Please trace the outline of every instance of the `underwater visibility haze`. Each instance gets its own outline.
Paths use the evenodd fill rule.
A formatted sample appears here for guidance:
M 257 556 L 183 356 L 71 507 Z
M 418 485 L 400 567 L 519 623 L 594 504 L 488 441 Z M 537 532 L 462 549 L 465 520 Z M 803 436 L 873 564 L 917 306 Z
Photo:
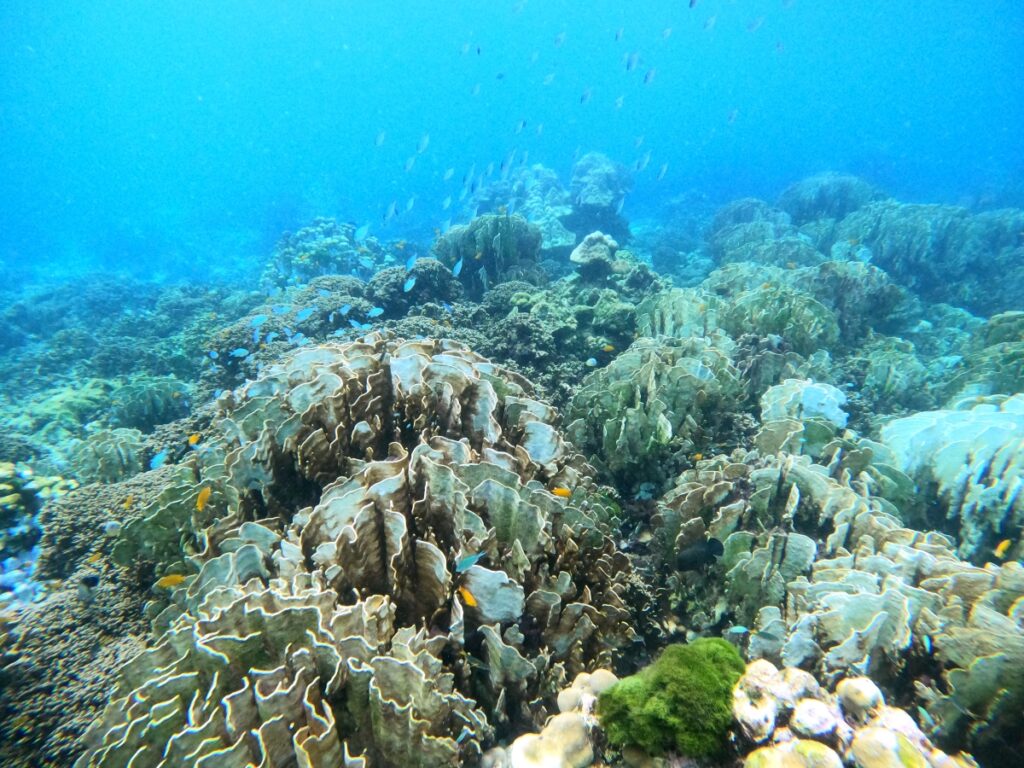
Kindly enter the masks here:
M 778 0 L 398 2 L 5 2 L 0 14 L 0 766 L 581 767 L 585 766 L 956 768 L 1016 764 L 1024 742 L 1024 178 L 1024 8 L 1017 2 Z

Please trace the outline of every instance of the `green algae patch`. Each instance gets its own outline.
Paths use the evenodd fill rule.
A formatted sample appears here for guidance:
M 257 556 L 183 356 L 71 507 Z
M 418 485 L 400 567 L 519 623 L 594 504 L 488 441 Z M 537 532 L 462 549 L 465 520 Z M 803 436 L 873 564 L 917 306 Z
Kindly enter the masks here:
M 692 643 L 669 645 L 655 662 L 637 674 L 623 679 L 599 697 L 598 716 L 610 742 L 617 746 L 636 746 L 653 755 L 675 752 L 693 758 L 715 757 L 724 753 L 732 717 L 731 705 L 733 688 L 744 672 L 745 666 L 737 650 L 723 639 L 703 638 Z

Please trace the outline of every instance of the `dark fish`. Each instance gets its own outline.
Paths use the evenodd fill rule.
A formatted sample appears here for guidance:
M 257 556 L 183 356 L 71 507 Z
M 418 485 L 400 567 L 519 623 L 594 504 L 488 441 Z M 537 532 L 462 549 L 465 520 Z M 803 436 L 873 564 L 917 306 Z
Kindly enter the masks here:
M 100 579 L 98 575 L 93 574 L 89 574 L 81 578 L 81 584 L 86 587 L 91 589 L 95 588 L 99 585 Z
M 692 571 L 699 570 L 706 566 L 714 563 L 716 559 L 724 553 L 724 548 L 722 542 L 715 538 L 711 538 L 692 545 L 679 552 L 677 556 L 677 569 L 683 571 Z

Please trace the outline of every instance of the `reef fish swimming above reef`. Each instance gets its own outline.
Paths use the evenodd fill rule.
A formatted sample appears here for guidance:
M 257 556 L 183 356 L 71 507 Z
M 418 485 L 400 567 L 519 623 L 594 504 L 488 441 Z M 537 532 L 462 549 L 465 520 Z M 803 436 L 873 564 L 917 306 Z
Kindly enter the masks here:
M 676 563 L 678 569 L 682 571 L 692 571 L 699 570 L 708 565 L 713 564 L 715 560 L 723 554 L 724 550 L 722 542 L 714 538 L 710 538 L 685 548 L 678 553 Z

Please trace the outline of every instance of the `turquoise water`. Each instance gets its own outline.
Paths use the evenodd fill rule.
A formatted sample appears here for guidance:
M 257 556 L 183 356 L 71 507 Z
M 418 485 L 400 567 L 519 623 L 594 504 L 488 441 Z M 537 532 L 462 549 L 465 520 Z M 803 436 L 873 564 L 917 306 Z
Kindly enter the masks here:
M 321 214 L 377 225 L 392 200 L 415 207 L 385 230 L 387 235 L 423 237 L 449 217 L 440 205 L 472 167 L 498 166 L 512 151 L 565 173 L 578 152 L 600 150 L 628 165 L 651 155 L 624 212 L 641 216 L 682 191 L 696 189 L 720 202 L 748 195 L 769 196 L 801 177 L 826 169 L 859 173 L 904 200 L 950 202 L 980 196 L 1020 170 L 1024 98 L 1015 82 L 1024 65 L 1022 9 L 1014 2 L 845 3 L 766 0 L 685 3 L 466 2 L 150 3 L 43 3 L 6 2 L 0 28 L 0 98 L 3 108 L 0 184 L 4 215 L 0 256 L 9 267 L 136 269 L 145 274 L 233 277 L 274 244 L 279 234 Z M 637 67 L 627 72 L 623 58 L 633 54 Z M 416 146 L 428 133 L 430 145 L 419 155 Z

